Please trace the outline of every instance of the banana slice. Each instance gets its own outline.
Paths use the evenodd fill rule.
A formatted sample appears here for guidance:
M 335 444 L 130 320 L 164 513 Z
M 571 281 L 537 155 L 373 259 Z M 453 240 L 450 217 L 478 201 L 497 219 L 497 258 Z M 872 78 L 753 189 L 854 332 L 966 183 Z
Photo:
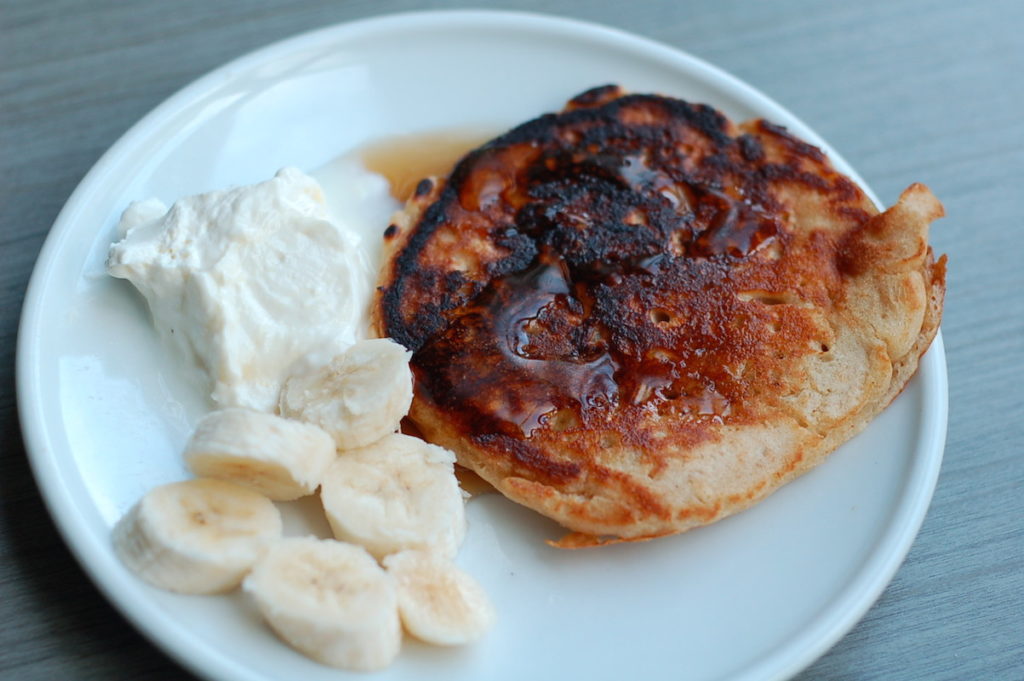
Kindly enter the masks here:
M 464 500 L 453 470 L 454 456 L 450 451 L 403 434 L 391 434 L 366 447 L 342 452 L 325 474 L 321 487 L 321 498 L 327 518 L 337 539 L 362 545 L 377 558 L 406 549 L 430 549 L 447 556 L 454 556 L 465 535 L 466 526 Z
M 411 355 L 404 347 L 388 339 L 373 339 L 358 342 L 326 365 L 310 372 L 293 376 L 286 380 L 281 392 L 279 410 L 282 415 L 318 425 L 333 436 L 340 450 L 366 446 L 390 433 L 397 431 L 401 420 L 409 410 L 412 398 L 412 378 L 408 363 Z
M 282 520 L 278 510 L 269 499 L 252 491 L 227 482 L 209 479 L 196 479 L 157 487 L 144 496 L 113 528 L 113 542 L 116 553 L 131 570 L 153 585 L 176 592 L 191 594 L 208 594 L 228 591 L 236 586 L 273 541 L 282 535 Z
M 291 500 L 314 493 L 325 471 L 337 454 L 333 439 L 321 429 L 313 425 L 285 419 L 271 414 L 240 408 L 231 408 L 210 413 L 200 421 L 185 448 L 184 457 L 189 469 L 198 476 L 221 479 L 248 487 L 274 500 Z
M 475 641 L 484 635 L 495 619 L 495 610 L 480 584 L 451 561 L 435 554 L 418 551 L 404 551 L 385 558 L 383 562 L 388 573 L 394 578 L 397 588 L 399 612 L 405 629 L 412 635 L 425 642 L 441 646 L 461 645 Z
M 284 539 L 276 543 L 258 563 L 243 584 L 244 591 L 251 595 L 268 624 L 287 642 L 299 651 L 320 662 L 331 666 L 362 671 L 382 669 L 394 660 L 401 647 L 401 629 L 394 583 L 367 552 L 360 547 L 335 541 L 305 537 Z

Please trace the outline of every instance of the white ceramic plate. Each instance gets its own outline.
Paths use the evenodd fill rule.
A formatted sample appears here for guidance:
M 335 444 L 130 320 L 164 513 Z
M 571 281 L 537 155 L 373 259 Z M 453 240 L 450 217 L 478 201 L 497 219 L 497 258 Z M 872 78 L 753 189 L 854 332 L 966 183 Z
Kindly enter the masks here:
M 102 264 L 119 214 L 130 200 L 156 195 L 168 202 L 181 195 L 264 179 L 285 164 L 311 169 L 372 138 L 442 128 L 502 128 L 557 108 L 569 97 L 593 85 L 616 81 L 635 91 L 658 91 L 718 106 L 736 119 L 764 116 L 825 147 L 840 170 L 852 170 L 793 115 L 742 82 L 684 53 L 614 30 L 566 20 L 509 13 L 451 12 L 400 15 L 336 26 L 287 40 L 230 63 L 181 91 L 134 126 L 91 170 L 61 212 L 39 259 L 26 301 L 18 350 L 19 402 L 26 443 L 41 490 L 66 540 L 102 592 L 142 631 L 185 666 L 205 678 L 238 681 L 345 678 L 345 673 L 315 665 L 276 640 L 240 597 L 184 597 L 153 590 L 132 577 L 113 556 L 108 535 L 115 520 L 150 487 L 186 476 L 179 449 L 203 406 L 163 354 L 143 304 L 126 283 L 106 278 Z M 397 664 L 373 678 L 517 679 L 613 678 L 782 679 L 804 668 L 852 627 L 888 583 L 908 549 L 925 514 L 939 469 L 946 427 L 946 373 L 940 338 L 903 395 L 876 422 L 822 465 L 753 509 L 710 527 L 654 542 L 574 552 L 551 549 L 542 539 L 560 535 L 557 527 L 493 494 L 470 502 L 471 529 L 460 560 L 491 592 L 501 619 L 486 641 L 462 650 L 432 649 L 408 641 Z M 287 528 L 294 533 L 307 529 L 302 505 L 287 509 Z

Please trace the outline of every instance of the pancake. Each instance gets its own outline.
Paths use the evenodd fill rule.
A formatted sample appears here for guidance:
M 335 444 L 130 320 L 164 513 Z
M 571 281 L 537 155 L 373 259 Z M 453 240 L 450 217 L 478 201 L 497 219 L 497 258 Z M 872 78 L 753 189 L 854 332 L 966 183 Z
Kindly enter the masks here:
M 680 532 L 742 510 L 815 465 L 860 430 L 903 389 L 938 329 L 945 286 L 945 256 L 936 262 L 926 240 L 930 222 L 944 214 L 940 203 L 923 184 L 910 185 L 894 206 L 882 213 L 853 181 L 835 170 L 822 151 L 763 119 L 736 125 L 711 107 L 657 95 L 628 94 L 606 85 L 576 96 L 563 111 L 528 121 L 464 156 L 448 178 L 425 179 L 385 235 L 386 258 L 374 311 L 375 330 L 411 349 L 416 392 L 409 417 L 428 440 L 453 449 L 460 461 L 509 497 L 574 530 L 560 545 L 583 546 L 609 541 L 645 539 Z

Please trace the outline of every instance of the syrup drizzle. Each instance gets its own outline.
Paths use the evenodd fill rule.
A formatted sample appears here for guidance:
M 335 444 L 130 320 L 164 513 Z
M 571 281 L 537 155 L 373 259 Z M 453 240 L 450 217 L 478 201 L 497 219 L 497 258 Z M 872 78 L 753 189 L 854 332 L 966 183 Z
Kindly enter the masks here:
M 446 177 L 458 161 L 469 151 L 494 136 L 481 131 L 441 130 L 423 133 L 394 136 L 368 144 L 360 150 L 359 156 L 367 170 L 381 175 L 389 181 L 392 196 L 403 203 L 411 197 L 417 185 L 422 179 L 433 176 Z

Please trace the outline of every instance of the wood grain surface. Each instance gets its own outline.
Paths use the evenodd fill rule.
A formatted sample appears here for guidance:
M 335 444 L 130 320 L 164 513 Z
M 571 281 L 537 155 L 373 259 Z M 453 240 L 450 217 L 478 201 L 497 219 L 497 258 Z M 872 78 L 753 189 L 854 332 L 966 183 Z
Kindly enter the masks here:
M 778 100 L 830 141 L 888 204 L 910 181 L 925 181 L 945 203 L 949 215 L 932 231 L 935 248 L 950 255 L 949 293 L 943 326 L 950 380 L 950 418 L 945 460 L 931 509 L 903 567 L 867 616 L 799 680 L 1024 680 L 1024 218 L 1024 1 L 845 2 L 696 0 L 613 1 L 521 0 L 502 3 L 480 1 L 476 4 L 570 16 L 605 23 L 674 45 L 721 66 Z M 93 163 L 137 119 L 192 79 L 240 54 L 302 31 L 363 16 L 410 9 L 462 6 L 458 2 L 395 0 L 264 0 L 230 3 L 201 0 L 121 2 L 1 0 L 0 13 L 0 420 L 5 444 L 0 462 L 0 679 L 189 679 L 189 675 L 140 636 L 97 592 L 64 546 L 48 516 L 26 461 L 16 414 L 14 360 L 17 327 L 27 280 L 42 243 L 64 201 Z

